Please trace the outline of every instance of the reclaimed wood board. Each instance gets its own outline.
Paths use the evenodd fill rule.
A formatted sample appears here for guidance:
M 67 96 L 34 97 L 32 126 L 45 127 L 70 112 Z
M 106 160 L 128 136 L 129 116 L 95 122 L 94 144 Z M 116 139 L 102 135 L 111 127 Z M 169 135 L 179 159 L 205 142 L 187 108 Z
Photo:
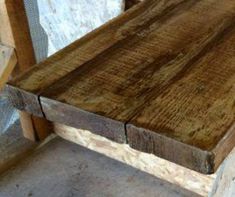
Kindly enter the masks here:
M 140 3 L 125 13 L 85 36 L 33 68 L 10 83 L 6 88 L 14 106 L 38 116 L 45 117 L 50 120 L 74 127 L 91 131 L 121 143 L 128 143 L 132 147 L 141 151 L 151 153 L 194 170 L 204 173 L 213 173 L 235 144 L 234 128 L 235 116 L 235 22 L 235 2 L 231 0 L 220 1 L 216 0 L 168 0 L 148 0 Z

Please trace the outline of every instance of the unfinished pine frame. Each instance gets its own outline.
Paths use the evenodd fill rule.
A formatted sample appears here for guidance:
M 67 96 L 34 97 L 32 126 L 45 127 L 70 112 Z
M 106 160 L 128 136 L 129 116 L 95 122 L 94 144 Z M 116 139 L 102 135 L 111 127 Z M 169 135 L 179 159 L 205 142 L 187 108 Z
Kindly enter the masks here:
M 0 44 L 0 90 L 2 89 L 5 84 L 8 80 L 8 79 L 14 68 L 17 63 L 17 58 L 15 53 L 14 48 L 5 46 Z

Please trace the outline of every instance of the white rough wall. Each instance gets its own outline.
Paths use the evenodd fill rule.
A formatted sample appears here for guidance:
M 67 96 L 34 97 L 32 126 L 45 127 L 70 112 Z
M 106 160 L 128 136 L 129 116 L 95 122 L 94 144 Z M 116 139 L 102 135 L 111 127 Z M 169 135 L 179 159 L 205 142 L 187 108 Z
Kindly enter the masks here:
M 74 41 L 113 18 L 120 14 L 123 10 L 124 6 L 123 0 L 37 0 L 39 11 L 40 18 L 40 22 L 47 34 L 49 43 L 48 50 L 48 56 L 63 48 L 69 44 Z

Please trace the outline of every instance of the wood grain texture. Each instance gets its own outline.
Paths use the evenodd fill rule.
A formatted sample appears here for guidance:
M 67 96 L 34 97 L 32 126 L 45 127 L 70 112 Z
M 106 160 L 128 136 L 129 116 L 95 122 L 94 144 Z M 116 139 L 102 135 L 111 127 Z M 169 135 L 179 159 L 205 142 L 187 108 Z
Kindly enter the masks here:
M 13 35 L 10 22 L 8 13 L 6 5 L 6 0 L 1 0 L 0 3 L 0 17 L 1 27 L 5 27 L 4 28 L 0 28 L 0 42 L 5 45 L 10 46 L 14 48 L 15 47 L 15 43 L 13 37 Z
M 1 25 L 0 32 L 0 42 L 5 45 L 9 46 L 15 49 L 16 54 L 17 58 L 17 64 L 11 76 L 18 76 L 22 72 L 33 66 L 36 62 L 35 56 L 29 29 L 28 22 L 26 14 L 23 0 L 0 0 L 0 21 Z M 26 113 L 22 111 L 20 114 L 21 123 L 23 130 L 24 136 L 34 141 L 38 139 L 41 136 L 47 136 L 51 131 L 49 122 L 40 120 L 41 119 Z
M 13 72 L 14 76 L 16 76 L 21 72 L 35 64 L 35 59 L 34 50 L 32 44 L 30 33 L 28 26 L 27 16 L 26 15 L 23 1 L 21 0 L 1 0 L 0 2 L 1 12 L 0 16 L 0 20 L 3 24 L 0 35 L 0 42 L 5 45 L 15 48 L 17 54 L 18 64 L 14 73 Z
M 127 10 L 139 3 L 143 1 L 144 0 L 125 0 L 125 10 Z
M 10 75 L 17 63 L 17 60 L 16 55 L 14 49 L 15 48 L 5 46 L 0 44 L 0 90 L 2 89 L 6 82 L 7 82 Z
M 168 88 L 150 102 L 148 106 L 139 114 L 131 120 L 130 124 L 135 125 L 134 128 L 139 127 L 147 129 L 146 133 L 140 132 L 136 135 L 131 134 L 133 138 L 129 140 L 131 145 L 141 150 L 156 153 L 169 148 L 166 142 L 166 147 L 161 137 L 162 144 L 158 143 L 158 145 L 154 147 L 154 141 L 158 142 L 158 138 L 154 133 L 156 133 L 172 138 L 189 145 L 200 148 L 200 149 L 208 152 L 203 153 L 209 157 L 204 165 L 209 167 L 208 171 L 212 171 L 221 161 L 221 155 L 224 159 L 224 155 L 229 153 L 235 142 L 234 138 L 235 100 L 235 91 L 234 87 L 235 81 L 235 67 L 234 62 L 235 48 L 233 44 L 235 41 L 235 31 L 233 24 L 224 31 L 222 36 L 214 42 L 210 50 L 206 53 L 197 61 L 193 63 L 189 71 L 185 72 L 184 75 Z M 172 149 L 178 152 L 176 143 L 171 142 Z M 220 142 L 220 146 L 215 147 L 221 140 L 226 140 L 225 144 Z M 173 150 L 169 156 L 176 155 Z M 136 129 L 133 128 L 128 131 L 130 133 Z M 144 135 L 138 140 L 140 134 Z M 217 152 L 221 150 L 224 151 L 219 154 Z M 182 154 L 181 159 L 184 160 L 184 155 Z M 151 138 L 145 142 L 147 137 Z M 224 135 L 227 139 L 223 139 Z M 202 163 L 198 160 L 201 165 Z M 226 134 L 231 136 L 226 136 Z
M 235 112 L 234 104 L 235 100 L 234 86 L 235 78 L 235 68 L 234 64 L 235 48 L 233 44 L 235 40 L 235 3 L 231 0 L 220 1 L 216 0 L 194 0 L 160 1 L 148 0 L 140 3 L 124 14 L 89 34 L 35 67 L 8 85 L 9 94 L 17 107 L 21 107 L 33 114 L 42 113 L 47 119 L 80 128 L 90 130 L 116 141 L 129 143 L 133 148 L 154 154 L 203 173 L 213 173 L 224 158 L 235 144 L 232 136 Z

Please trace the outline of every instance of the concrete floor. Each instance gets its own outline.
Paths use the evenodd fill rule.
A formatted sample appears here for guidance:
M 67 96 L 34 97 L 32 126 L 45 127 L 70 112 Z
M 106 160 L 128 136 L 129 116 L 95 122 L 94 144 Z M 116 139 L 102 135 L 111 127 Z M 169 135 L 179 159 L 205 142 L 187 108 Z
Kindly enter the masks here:
M 0 135 L 4 133 L 18 118 L 17 110 L 12 107 L 7 97 L 4 93 L 0 91 Z
M 82 147 L 63 140 L 58 138 L 55 138 L 36 152 L 19 163 L 19 164 L 3 174 L 0 178 L 0 197 L 75 197 L 73 196 L 82 197 L 133 197 L 131 196 L 140 197 L 191 197 L 198 196 L 188 191 L 182 189 L 128 166 Z

